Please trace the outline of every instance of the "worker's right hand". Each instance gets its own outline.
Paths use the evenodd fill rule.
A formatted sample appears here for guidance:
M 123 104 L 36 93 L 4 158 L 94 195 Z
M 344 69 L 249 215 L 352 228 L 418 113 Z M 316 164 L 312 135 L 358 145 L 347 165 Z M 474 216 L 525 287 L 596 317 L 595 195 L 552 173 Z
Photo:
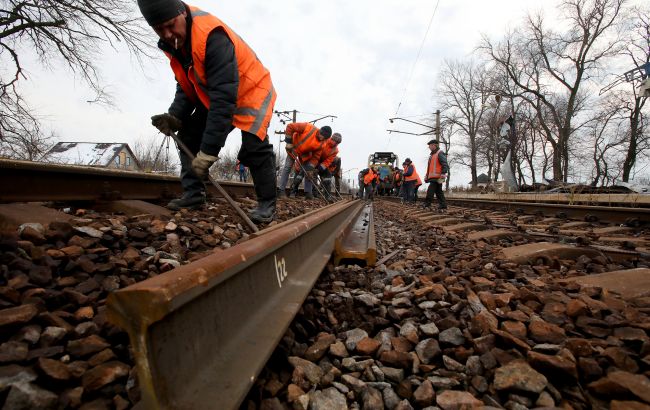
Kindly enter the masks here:
M 168 113 L 161 114 L 155 115 L 151 117 L 152 125 L 156 127 L 160 132 L 168 136 L 172 135 L 172 133 L 177 131 L 182 128 L 182 123 L 179 119 L 172 115 Z
M 287 152 L 291 152 L 293 151 L 294 145 L 289 143 L 288 142 L 285 146 L 285 148 Z

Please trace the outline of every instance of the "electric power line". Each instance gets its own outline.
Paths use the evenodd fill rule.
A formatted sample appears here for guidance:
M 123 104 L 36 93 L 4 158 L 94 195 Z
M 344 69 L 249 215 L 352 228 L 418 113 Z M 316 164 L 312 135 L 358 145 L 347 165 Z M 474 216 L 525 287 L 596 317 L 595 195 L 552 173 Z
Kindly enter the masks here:
M 436 4 L 430 19 L 424 36 L 421 43 L 415 60 L 412 66 L 405 86 L 397 108 L 395 114 L 397 116 L 400 108 L 405 97 L 416 66 L 421 54 L 424 45 L 434 18 L 437 11 L 440 0 L 437 0 Z

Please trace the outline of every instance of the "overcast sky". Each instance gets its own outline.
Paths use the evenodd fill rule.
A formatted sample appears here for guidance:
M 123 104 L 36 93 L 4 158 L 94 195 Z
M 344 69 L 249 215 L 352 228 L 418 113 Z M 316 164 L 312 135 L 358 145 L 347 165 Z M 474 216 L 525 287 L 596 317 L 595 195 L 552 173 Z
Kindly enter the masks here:
M 368 154 L 377 151 L 393 151 L 402 159 L 412 158 L 421 175 L 425 172 L 429 138 L 387 133 L 388 128 L 421 132 L 402 122 L 389 123 L 388 118 L 398 116 L 421 121 L 423 115 L 434 112 L 433 90 L 438 70 L 444 59 L 463 59 L 471 57 L 482 33 L 498 39 L 508 28 L 517 26 L 529 10 L 541 10 L 553 14 L 557 0 L 440 0 L 419 59 L 408 82 L 437 0 L 346 0 L 312 1 L 300 0 L 272 1 L 255 0 L 217 1 L 197 0 L 191 3 L 219 17 L 247 42 L 270 71 L 278 95 L 275 110 L 299 110 L 298 121 L 309 121 L 324 115 L 336 115 L 338 119 L 318 121 L 317 125 L 329 125 L 344 138 L 340 147 L 344 171 L 352 170 L 346 177 L 366 166 Z M 107 46 L 101 66 L 105 82 L 114 96 L 118 111 L 85 102 L 93 97 L 92 92 L 63 70 L 42 70 L 34 60 L 28 63 L 29 78 L 22 86 L 32 105 L 40 115 L 47 116 L 46 124 L 59 135 L 61 141 L 126 142 L 132 145 L 136 140 L 160 135 L 150 124 L 149 116 L 166 111 L 173 98 L 175 81 L 165 58 L 148 62 L 141 69 L 126 51 L 117 52 Z M 465 185 L 469 180 L 469 172 L 457 165 L 453 170 L 451 185 Z M 275 115 L 270 128 L 271 141 L 277 148 L 278 136 L 273 133 L 284 129 Z M 226 148 L 235 151 L 242 141 L 239 130 L 229 136 Z M 155 44 L 156 38 L 152 31 L 151 43 Z

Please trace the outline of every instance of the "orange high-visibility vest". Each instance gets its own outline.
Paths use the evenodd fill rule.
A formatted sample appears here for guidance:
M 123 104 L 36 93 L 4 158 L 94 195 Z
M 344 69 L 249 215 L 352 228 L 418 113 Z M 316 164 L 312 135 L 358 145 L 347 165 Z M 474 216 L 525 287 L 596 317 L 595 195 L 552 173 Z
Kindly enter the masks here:
M 319 141 L 317 137 L 320 133 L 320 129 L 310 123 L 290 123 L 285 130 L 285 134 L 292 136 L 293 149 L 298 156 L 299 161 L 304 164 L 311 160 L 314 157 L 319 156 L 325 141 Z M 299 165 L 296 164 L 296 169 L 299 169 Z M 297 136 L 293 134 L 298 134 Z
M 442 175 L 442 166 L 438 158 L 440 150 L 435 151 L 437 152 L 431 154 L 429 159 L 427 171 L 427 179 L 439 179 Z
M 322 165 L 324 168 L 329 169 L 332 165 L 336 157 L 339 152 L 337 144 L 330 138 L 330 139 L 325 140 L 322 149 L 318 158 L 313 158 L 312 162 L 314 166 Z
M 417 187 L 421 185 L 422 185 L 422 181 L 419 175 L 415 170 L 414 172 L 415 177 L 416 175 L 416 185 L 415 183 L 416 187 Z
M 263 141 L 266 137 L 276 98 L 269 71 L 265 68 L 250 47 L 233 31 L 224 23 L 216 17 L 194 6 L 189 6 L 192 19 L 191 36 L 191 47 L 193 64 L 186 72 L 180 62 L 169 53 L 164 52 L 170 60 L 170 64 L 177 80 L 183 91 L 194 104 L 200 103 L 209 109 L 210 101 L 207 92 L 207 82 L 205 72 L 205 57 L 206 45 L 209 34 L 216 29 L 222 29 L 230 39 L 234 46 L 239 76 L 239 80 L 236 107 L 232 122 L 232 126 L 256 135 Z
M 413 166 L 413 173 L 409 176 L 405 176 L 404 179 L 406 181 L 415 181 L 419 180 L 419 177 L 417 173 L 414 165 L 411 164 L 411 166 Z M 408 165 L 403 167 L 404 175 L 407 171 L 409 166 Z
M 367 185 L 371 184 L 373 180 L 374 180 L 378 179 L 378 175 L 371 169 L 370 168 L 368 172 L 364 177 L 364 184 Z

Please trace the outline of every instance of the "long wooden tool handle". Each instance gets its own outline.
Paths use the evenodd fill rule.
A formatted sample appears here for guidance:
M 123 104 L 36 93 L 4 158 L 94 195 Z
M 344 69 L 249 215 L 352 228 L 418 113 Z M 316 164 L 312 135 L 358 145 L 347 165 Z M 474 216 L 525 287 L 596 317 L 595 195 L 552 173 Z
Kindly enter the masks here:
M 211 183 L 216 187 L 219 192 L 239 215 L 245 222 L 250 228 L 254 232 L 258 232 L 259 230 L 256 225 L 255 225 L 241 208 L 232 198 L 218 182 L 208 173 L 208 177 Z M 175 132 L 171 132 L 171 136 L 177 144 L 180 149 L 192 160 L 194 159 L 194 155 L 187 147 L 177 136 Z

